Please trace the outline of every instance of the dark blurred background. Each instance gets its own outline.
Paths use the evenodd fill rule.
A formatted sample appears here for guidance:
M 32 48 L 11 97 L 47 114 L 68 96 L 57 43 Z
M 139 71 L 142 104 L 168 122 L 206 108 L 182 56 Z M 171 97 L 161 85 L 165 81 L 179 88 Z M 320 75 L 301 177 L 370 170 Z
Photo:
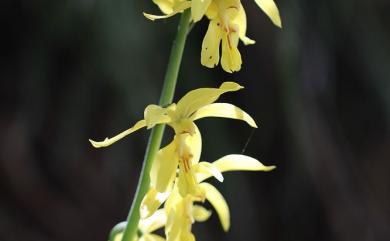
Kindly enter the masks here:
M 207 86 L 216 87 L 223 81 L 237 81 L 246 87 L 243 91 L 227 94 L 220 100 L 234 103 L 250 113 L 259 123 L 259 129 L 253 132 L 244 122 L 222 119 L 206 119 L 198 122 L 203 134 L 203 160 L 212 161 L 226 154 L 242 152 L 248 140 L 244 153 L 257 158 L 265 164 L 274 164 L 279 167 L 271 173 L 255 173 L 245 172 L 227 173 L 223 184 L 213 183 L 219 187 L 231 207 L 232 227 L 226 235 L 222 230 L 215 213 L 207 223 L 198 223 L 193 227 L 198 240 L 232 240 L 301 241 L 305 240 L 380 241 L 390 240 L 390 33 L 390 2 L 385 0 L 319 0 L 278 0 L 284 27 L 278 30 L 257 7 L 253 1 L 243 1 L 248 17 L 248 36 L 256 40 L 256 45 L 240 48 L 244 63 L 240 72 L 232 75 L 223 72 L 220 67 L 211 70 L 200 66 L 200 48 L 207 26 L 206 19 L 195 26 L 188 39 L 180 74 L 176 100 L 190 89 Z M 142 17 L 142 11 L 159 13 L 151 1 L 109 0 L 18 1 L 4 0 L 0 3 L 1 34 L 0 102 L 0 241 L 105 241 L 112 226 L 126 218 L 135 189 L 149 132 L 142 130 L 106 149 L 92 149 L 87 138 L 101 139 L 124 130 L 142 117 L 146 104 L 157 103 L 171 45 L 178 21 L 178 16 L 162 21 L 151 22 Z

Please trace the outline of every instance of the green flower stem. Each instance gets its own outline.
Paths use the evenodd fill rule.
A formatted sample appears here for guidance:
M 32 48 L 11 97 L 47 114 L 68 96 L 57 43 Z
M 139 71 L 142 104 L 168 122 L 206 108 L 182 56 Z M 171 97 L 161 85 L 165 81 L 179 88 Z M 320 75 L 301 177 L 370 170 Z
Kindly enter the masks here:
M 127 222 L 122 241 L 134 241 L 136 236 L 140 217 L 140 205 L 149 187 L 150 179 L 149 175 L 152 164 L 156 154 L 160 147 L 164 131 L 165 125 L 158 125 L 152 129 L 149 139 L 140 176 L 136 192 L 128 215 Z M 159 103 L 160 106 L 165 106 L 171 103 L 173 99 L 178 75 L 184 49 L 186 40 L 188 34 L 190 21 L 190 10 L 186 10 L 181 16 L 175 40 L 173 43 L 166 73 Z

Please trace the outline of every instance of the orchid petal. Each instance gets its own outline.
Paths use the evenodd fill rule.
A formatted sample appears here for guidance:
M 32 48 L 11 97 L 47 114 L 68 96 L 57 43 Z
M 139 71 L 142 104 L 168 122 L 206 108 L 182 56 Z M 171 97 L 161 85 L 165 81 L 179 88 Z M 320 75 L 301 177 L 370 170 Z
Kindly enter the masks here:
M 215 20 L 211 20 L 209 24 L 208 29 L 202 43 L 201 58 L 201 64 L 209 68 L 213 68 L 217 65 L 218 65 L 220 57 L 219 54 L 219 48 L 222 37 L 222 31 L 221 24 L 218 18 Z
M 235 154 L 230 154 L 232 155 L 227 155 L 219 159 L 212 163 L 215 167 L 217 167 L 220 172 L 233 171 L 270 171 L 276 168 L 276 166 L 266 166 L 254 158 L 245 155 Z M 211 174 L 204 172 L 198 172 L 197 175 L 197 181 L 200 182 L 212 176 Z
M 191 117 L 191 119 L 196 120 L 206 117 L 218 117 L 236 119 L 244 121 L 254 128 L 258 128 L 255 122 L 251 116 L 241 109 L 231 104 L 227 103 L 214 103 L 209 105 L 208 105 L 201 108 L 196 111 Z
M 226 201 L 222 195 L 215 187 L 210 184 L 206 183 L 201 183 L 200 185 L 205 191 L 206 198 L 212 205 L 216 211 L 218 215 L 222 225 L 224 231 L 228 231 L 228 230 L 230 226 L 230 212 L 227 204 Z
M 273 0 L 255 0 L 256 3 L 264 12 L 271 20 L 275 25 L 281 28 L 282 25 L 281 22 L 279 11 L 277 7 L 277 6 Z
M 212 103 L 218 99 L 222 94 L 227 92 L 236 91 L 244 88 L 238 84 L 234 82 L 225 82 L 218 88 L 201 88 L 188 92 L 177 104 L 176 108 L 176 112 L 181 118 L 188 117 L 196 111 L 202 107 Z
M 228 34 L 225 33 L 222 39 L 222 50 L 221 65 L 224 70 L 229 73 L 235 72 L 240 70 L 242 62 L 241 55 L 237 47 L 239 37 L 237 32 L 231 32 Z
M 247 45 L 253 44 L 256 42 L 246 36 L 247 24 L 247 20 L 245 11 L 242 5 L 240 3 L 240 9 L 239 7 L 238 15 L 232 20 L 234 24 L 236 24 L 238 27 L 239 33 L 239 37 L 244 44 Z
M 111 138 L 107 138 L 103 141 L 98 142 L 90 139 L 89 140 L 93 147 L 98 148 L 105 147 L 109 146 L 114 143 L 130 134 L 136 131 L 141 128 L 145 127 L 146 125 L 146 124 L 145 120 L 140 120 L 132 127 Z
M 172 185 L 175 177 L 179 159 L 178 155 L 176 151 L 176 140 L 173 140 L 170 144 L 163 148 L 158 151 L 157 153 L 150 172 L 150 182 L 151 186 L 155 188 L 157 192 L 164 193 L 171 190 Z

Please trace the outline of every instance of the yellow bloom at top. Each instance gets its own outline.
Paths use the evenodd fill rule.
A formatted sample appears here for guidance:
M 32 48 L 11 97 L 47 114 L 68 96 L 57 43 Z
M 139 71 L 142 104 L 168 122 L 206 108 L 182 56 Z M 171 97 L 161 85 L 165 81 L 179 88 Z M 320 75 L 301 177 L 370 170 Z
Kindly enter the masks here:
M 210 20 L 209 26 L 202 44 L 201 59 L 201 64 L 207 67 L 212 68 L 219 64 L 219 57 L 220 45 L 222 41 L 221 65 L 225 71 L 230 73 L 240 70 L 242 61 L 241 59 L 241 55 L 238 49 L 238 42 L 240 38 L 243 41 L 245 45 L 252 44 L 256 42 L 245 36 L 246 32 L 246 17 L 245 12 L 239 0 L 214 0 L 208 9 L 207 15 Z
M 202 43 L 201 58 L 201 64 L 207 67 L 212 68 L 218 65 L 220 57 L 219 51 L 221 45 L 221 63 L 222 67 L 225 71 L 230 73 L 240 70 L 242 62 L 241 56 L 238 50 L 238 45 L 239 39 L 246 45 L 255 43 L 256 42 L 246 37 L 246 32 L 247 24 L 245 11 L 240 0 L 193 0 L 189 1 L 183 0 L 153 0 L 165 15 L 155 15 L 144 13 L 147 18 L 152 20 L 170 17 L 191 7 L 191 15 L 194 22 L 201 20 L 205 14 L 210 20 L 209 27 Z M 254 0 L 257 4 L 266 14 L 276 26 L 281 27 L 281 21 L 278 8 L 273 0 Z
M 207 11 L 212 2 L 216 0 L 193 0 L 189 1 L 185 0 L 152 0 L 160 9 L 165 15 L 155 15 L 144 13 L 146 17 L 152 20 L 171 17 L 172 16 L 183 11 L 188 8 L 191 8 L 192 21 L 196 22 L 200 21 Z M 272 0 L 255 0 L 256 3 L 262 10 L 271 20 L 276 26 L 281 27 L 281 21 L 279 11 L 274 1 Z

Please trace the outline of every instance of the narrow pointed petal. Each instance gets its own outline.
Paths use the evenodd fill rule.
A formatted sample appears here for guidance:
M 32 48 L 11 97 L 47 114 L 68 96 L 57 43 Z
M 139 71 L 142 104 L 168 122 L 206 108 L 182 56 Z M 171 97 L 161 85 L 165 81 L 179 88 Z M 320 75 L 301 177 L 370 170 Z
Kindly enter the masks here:
M 195 171 L 197 174 L 197 178 L 200 172 L 201 173 L 207 175 L 214 176 L 218 181 L 223 182 L 224 179 L 221 172 L 220 171 L 216 166 L 210 163 L 206 162 L 201 162 L 196 166 Z
M 238 26 L 239 33 L 239 37 L 244 44 L 247 45 L 253 44 L 256 42 L 246 36 L 247 24 L 247 20 L 245 11 L 242 5 L 240 3 L 240 9 L 239 7 L 238 15 L 233 19 L 233 23 L 237 25 L 235 26 Z
M 212 205 L 216 211 L 218 215 L 222 225 L 224 231 L 228 231 L 228 230 L 230 226 L 230 212 L 227 204 L 226 201 L 222 195 L 215 187 L 210 184 L 206 183 L 201 183 L 200 185 L 205 191 L 206 198 Z
M 218 168 L 220 172 L 235 171 L 270 171 L 276 168 L 276 166 L 266 166 L 254 158 L 244 155 L 236 154 L 233 154 L 222 157 L 211 164 Z M 197 174 L 197 178 L 198 182 L 200 182 L 212 176 L 208 173 L 204 172 L 198 172 Z
M 181 12 L 190 7 L 191 7 L 191 2 L 189 1 L 185 1 L 177 4 L 177 6 L 174 6 L 174 7 L 171 13 L 164 15 L 155 15 L 149 14 L 144 12 L 143 15 L 150 20 L 155 21 L 153 20 L 168 18 L 176 14 Z
M 145 119 L 140 121 L 138 121 L 134 126 L 119 134 L 111 138 L 107 138 L 103 141 L 98 142 L 90 139 L 89 140 L 93 147 L 97 148 L 106 147 L 114 143 L 132 133 L 136 131 L 141 128 L 145 127 L 146 125 Z
M 279 11 L 277 7 L 277 6 L 273 0 L 255 0 L 256 3 L 264 12 L 271 20 L 275 25 L 281 28 L 282 26 Z
M 217 65 L 218 65 L 220 57 L 219 54 L 219 48 L 221 40 L 221 30 L 222 32 L 220 20 L 219 18 L 215 20 L 211 20 L 209 24 L 208 29 L 202 43 L 201 58 L 201 64 L 209 68 L 213 68 Z
M 228 118 L 240 120 L 244 121 L 254 128 L 258 128 L 255 122 L 251 116 L 241 109 L 231 104 L 227 103 L 214 103 L 209 105 L 208 105 L 201 108 L 192 115 L 191 118 L 193 120 L 197 120 L 206 117 L 215 117 Z
M 200 108 L 207 105 L 212 103 L 217 100 L 219 96 L 227 92 L 236 91 L 244 88 L 238 84 L 234 82 L 225 82 L 218 88 L 200 88 L 189 92 L 182 98 L 178 101 L 176 108 L 176 113 L 181 117 L 188 117 Z
M 198 22 L 205 14 L 211 2 L 211 0 L 192 0 L 191 11 L 192 17 L 194 22 Z
M 161 193 L 157 192 L 155 188 L 150 188 L 149 190 L 143 199 L 141 203 L 140 212 L 140 217 L 144 219 L 149 217 L 158 210 L 158 209 L 164 201 L 168 198 L 169 194 L 170 193 Z
M 165 210 L 161 209 L 159 209 L 151 216 L 145 219 L 141 219 L 139 223 L 139 228 L 142 232 L 143 233 L 150 233 L 165 226 L 167 220 Z
M 194 205 L 192 210 L 194 219 L 198 222 L 203 222 L 205 221 L 211 216 L 212 212 L 203 207 L 199 205 Z
M 157 190 L 157 192 L 164 193 L 169 191 L 172 187 L 174 179 L 175 178 L 178 165 L 178 155 L 176 151 L 176 139 L 170 143 L 170 144 L 163 148 L 158 151 L 154 160 L 150 174 L 151 186 Z
M 245 155 L 237 154 L 232 154 L 223 157 L 219 159 L 212 163 L 222 172 L 239 170 L 248 171 L 270 171 L 276 168 L 276 166 L 266 166 L 264 165 L 256 159 Z
M 150 20 L 152 21 L 162 19 L 168 18 L 173 16 L 179 12 L 173 12 L 169 14 L 163 15 L 156 15 L 150 14 L 143 12 L 144 17 L 145 17 Z

